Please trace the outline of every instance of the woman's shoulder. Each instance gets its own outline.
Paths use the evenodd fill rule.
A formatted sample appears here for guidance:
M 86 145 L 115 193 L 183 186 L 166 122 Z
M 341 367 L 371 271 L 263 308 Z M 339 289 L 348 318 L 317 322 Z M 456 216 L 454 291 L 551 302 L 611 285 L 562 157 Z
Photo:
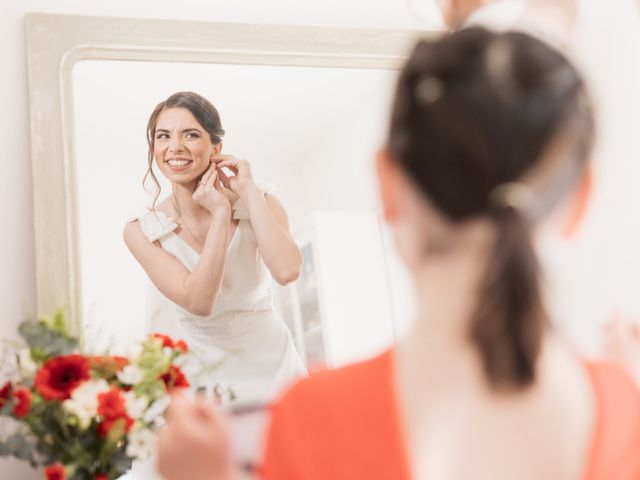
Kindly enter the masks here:
M 131 216 L 125 227 L 125 233 L 130 224 L 136 222 L 138 223 L 142 232 L 148 239 L 151 242 L 158 240 L 172 232 L 177 228 L 177 225 L 173 218 L 168 215 L 162 208 L 156 208 L 154 209 L 149 209 L 142 213 Z
M 394 478 L 399 479 L 408 478 L 392 380 L 392 353 L 388 351 L 372 359 L 337 369 L 314 374 L 296 383 L 273 407 L 264 465 L 264 478 Z
M 640 390 L 630 375 L 620 367 L 610 362 L 589 360 L 584 362 L 590 376 L 597 407 L 597 418 L 594 430 L 591 459 L 587 477 L 590 480 L 612 478 L 623 480 L 640 479 L 640 408 Z

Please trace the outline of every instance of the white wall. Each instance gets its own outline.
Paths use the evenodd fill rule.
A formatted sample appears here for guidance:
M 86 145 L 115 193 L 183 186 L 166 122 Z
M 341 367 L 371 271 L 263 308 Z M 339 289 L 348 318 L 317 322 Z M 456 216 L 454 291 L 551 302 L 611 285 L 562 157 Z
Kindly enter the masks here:
M 24 315 L 35 312 L 35 293 L 31 171 L 29 152 L 28 100 L 23 17 L 26 12 L 42 12 L 84 15 L 174 19 L 247 23 L 317 25 L 381 28 L 417 29 L 426 27 L 405 8 L 405 3 L 397 0 L 291 0 L 211 0 L 204 2 L 197 0 L 184 0 L 177 2 L 150 0 L 56 0 L 3 0 L 0 18 L 0 55 L 3 73 L 0 79 L 0 104 L 4 108 L 0 120 L 0 130 L 3 141 L 4 174 L 0 176 L 0 214 L 5 230 L 0 256 L 0 262 L 3 266 L 0 276 L 0 303 L 3 307 L 0 323 L 0 335 L 13 337 L 18 323 Z M 8 479 L 35 479 L 41 476 L 14 461 L 2 459 L 0 463 L 0 477 Z M 437 26 L 440 19 L 433 15 L 433 25 Z

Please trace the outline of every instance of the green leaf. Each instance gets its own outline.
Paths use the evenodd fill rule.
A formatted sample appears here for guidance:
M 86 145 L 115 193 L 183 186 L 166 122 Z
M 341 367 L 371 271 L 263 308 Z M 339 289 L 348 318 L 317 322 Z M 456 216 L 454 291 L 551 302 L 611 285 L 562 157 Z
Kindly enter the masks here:
M 127 455 L 124 448 L 122 448 L 113 455 L 111 459 L 111 466 L 109 469 L 109 478 L 118 478 L 127 473 L 131 469 L 132 465 L 133 459 Z
M 122 439 L 125 433 L 125 419 L 118 419 L 113 425 L 107 434 L 99 454 L 99 460 L 101 465 L 107 465 L 113 456 L 124 443 Z
M 50 326 L 52 330 L 61 334 L 65 336 L 69 336 L 68 331 L 67 325 L 63 309 L 58 309 L 55 313 L 52 321 L 51 322 Z
M 26 320 L 21 323 L 18 330 L 27 343 L 31 350 L 32 359 L 37 362 L 42 362 L 53 356 L 72 354 L 78 346 L 77 340 L 63 333 L 53 330 L 43 321 Z
M 13 412 L 14 402 L 13 398 L 9 398 L 11 399 L 6 400 L 3 405 L 0 409 L 0 415 L 11 416 Z
M 15 433 L 5 441 L 0 443 L 0 456 L 12 456 L 18 459 L 28 461 L 30 462 L 32 466 L 37 466 L 42 464 L 42 460 L 38 453 L 36 446 L 33 440 L 26 438 L 21 433 Z

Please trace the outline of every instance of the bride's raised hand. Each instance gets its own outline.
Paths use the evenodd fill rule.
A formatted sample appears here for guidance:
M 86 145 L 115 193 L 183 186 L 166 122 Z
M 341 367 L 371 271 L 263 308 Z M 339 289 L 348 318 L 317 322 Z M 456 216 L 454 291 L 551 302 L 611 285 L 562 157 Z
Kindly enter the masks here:
M 246 160 L 238 158 L 232 155 L 216 155 L 212 157 L 218 171 L 221 171 L 222 168 L 227 168 L 234 174 L 230 176 L 225 175 L 224 182 L 226 182 L 226 186 L 237 195 L 240 195 L 243 189 L 250 185 L 254 184 L 254 180 L 252 175 L 250 163 Z
M 213 162 L 211 166 L 203 176 L 192 196 L 193 200 L 209 211 L 212 215 L 218 213 L 225 213 L 230 215 L 231 211 L 231 203 L 224 191 L 224 187 L 220 181 L 218 174 L 215 168 Z
M 229 200 L 232 206 L 238 200 L 239 196 L 235 193 L 233 191 L 230 184 L 230 177 L 220 168 L 216 168 L 216 171 L 221 182 L 224 190 L 225 194 Z

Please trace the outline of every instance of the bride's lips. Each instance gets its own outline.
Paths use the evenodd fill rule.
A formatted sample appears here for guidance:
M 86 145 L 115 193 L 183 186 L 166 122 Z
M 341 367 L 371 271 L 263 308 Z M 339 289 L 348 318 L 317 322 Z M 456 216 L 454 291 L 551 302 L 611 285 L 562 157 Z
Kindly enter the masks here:
M 184 158 L 170 158 L 165 160 L 165 164 L 173 171 L 178 172 L 188 169 L 192 162 L 192 160 Z

